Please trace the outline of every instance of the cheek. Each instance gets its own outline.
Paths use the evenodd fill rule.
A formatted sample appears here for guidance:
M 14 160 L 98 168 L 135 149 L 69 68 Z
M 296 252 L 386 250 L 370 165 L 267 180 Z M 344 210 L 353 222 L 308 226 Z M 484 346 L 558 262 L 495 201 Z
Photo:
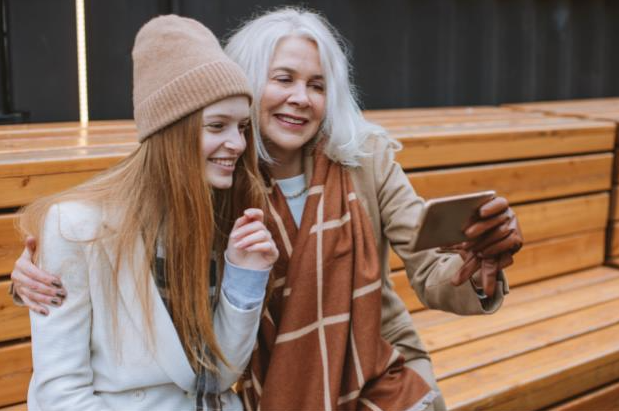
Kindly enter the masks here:
M 326 102 L 326 96 L 323 94 L 314 94 L 312 97 L 312 107 L 313 105 L 315 115 L 320 118 L 321 122 L 325 114 Z

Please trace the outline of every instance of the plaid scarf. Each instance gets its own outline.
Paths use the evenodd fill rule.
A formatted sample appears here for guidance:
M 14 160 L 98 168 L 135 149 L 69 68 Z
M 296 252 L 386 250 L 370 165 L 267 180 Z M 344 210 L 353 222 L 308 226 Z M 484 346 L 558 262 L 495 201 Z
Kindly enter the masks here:
M 222 407 L 221 404 L 219 384 L 217 376 L 199 364 L 199 368 L 196 372 L 197 376 L 196 383 L 196 411 L 210 410 L 215 411 L 221 411 Z M 170 309 L 168 291 L 165 270 L 165 258 L 157 255 L 154 266 L 154 277 L 156 285 L 166 308 L 170 316 L 172 316 Z M 217 274 L 215 261 L 211 261 L 209 279 L 210 287 L 209 291 L 211 299 L 213 312 L 215 310 L 218 300 L 216 291 L 217 287 Z M 215 363 L 215 356 L 209 355 L 211 362 Z
M 262 319 L 257 344 L 241 384 L 246 411 L 291 410 L 423 410 L 436 395 L 419 375 L 404 365 L 403 356 L 380 336 L 381 316 L 381 278 L 378 257 L 370 222 L 355 194 L 349 174 L 343 167 L 327 158 L 319 144 L 314 153 L 314 170 L 300 228 L 296 228 L 284 196 L 275 184 L 269 188 L 269 228 L 281 254 L 272 272 L 273 278 L 272 293 Z

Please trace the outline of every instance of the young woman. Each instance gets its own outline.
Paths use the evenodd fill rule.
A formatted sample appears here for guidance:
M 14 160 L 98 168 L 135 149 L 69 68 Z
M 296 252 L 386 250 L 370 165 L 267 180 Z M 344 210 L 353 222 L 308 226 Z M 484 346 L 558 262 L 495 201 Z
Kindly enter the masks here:
M 504 198 L 495 199 L 480 209 L 480 221 L 469 228 L 470 244 L 445 254 L 435 250 L 413 254 L 410 245 L 415 234 L 423 200 L 417 196 L 393 156 L 398 144 L 386 136 L 385 130 L 363 119 L 349 81 L 349 66 L 335 29 L 314 13 L 293 9 L 283 9 L 260 16 L 244 25 L 230 40 L 225 50 L 248 74 L 256 97 L 252 110 L 252 125 L 270 192 L 269 207 L 271 229 L 281 254 L 274 268 L 270 302 L 261 323 L 257 347 L 242 384 L 245 409 L 321 409 L 379 407 L 390 409 L 444 409 L 428 356 L 404 306 L 390 286 L 388 254 L 390 245 L 405 262 L 407 274 L 420 299 L 429 307 L 465 314 L 482 314 L 497 310 L 508 287 L 501 269 L 512 263 L 511 255 L 518 250 L 522 242 L 516 219 Z M 53 286 L 54 277 L 32 267 L 27 249 L 16 265 L 12 277 L 20 294 L 28 295 L 34 309 L 43 309 L 60 288 Z M 408 369 L 416 371 L 431 388 L 420 381 Z
M 40 239 L 38 262 L 42 270 L 58 273 L 68 294 L 65 302 L 47 315 L 31 314 L 32 332 L 33 374 L 28 395 L 29 410 L 130 410 L 243 409 L 240 400 L 231 388 L 247 364 L 254 345 L 269 271 L 279 254 L 262 221 L 263 189 L 259 175 L 249 127 L 251 92 L 242 70 L 225 56 L 212 32 L 196 21 L 173 16 L 153 18 L 138 32 L 133 50 L 134 74 L 134 112 L 141 146 L 116 167 L 74 189 L 38 201 L 25 209 L 20 221 L 25 233 Z

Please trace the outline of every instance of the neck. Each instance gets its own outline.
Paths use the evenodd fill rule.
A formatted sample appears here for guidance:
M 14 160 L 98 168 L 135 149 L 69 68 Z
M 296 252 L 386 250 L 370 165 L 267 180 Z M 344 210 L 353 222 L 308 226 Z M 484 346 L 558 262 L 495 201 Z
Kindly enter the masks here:
M 269 166 L 269 171 L 272 177 L 276 179 L 283 179 L 292 177 L 303 174 L 303 150 L 301 149 L 291 153 L 273 153 L 275 162 L 274 164 Z

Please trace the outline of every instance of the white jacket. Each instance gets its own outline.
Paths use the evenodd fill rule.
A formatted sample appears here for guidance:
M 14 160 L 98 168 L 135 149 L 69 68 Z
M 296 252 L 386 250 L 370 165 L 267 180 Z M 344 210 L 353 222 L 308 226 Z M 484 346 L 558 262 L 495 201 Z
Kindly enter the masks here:
M 67 202 L 53 206 L 47 216 L 40 244 L 41 256 L 40 267 L 61 277 L 68 294 L 62 306 L 52 308 L 48 316 L 31 313 L 33 366 L 34 370 L 28 393 L 28 409 L 33 410 L 193 410 L 195 406 L 195 375 L 185 354 L 178 335 L 151 276 L 150 287 L 153 308 L 154 348 L 149 347 L 143 320 L 143 311 L 138 298 L 134 276 L 127 261 L 122 261 L 119 273 L 119 296 L 116 306 L 118 325 L 117 339 L 113 335 L 111 302 L 103 291 L 109 284 L 114 256 L 110 238 L 87 243 L 75 241 L 94 238 L 99 227 L 104 223 L 100 212 L 96 207 L 76 202 Z M 261 310 L 261 305 L 247 311 L 235 307 L 222 292 L 219 305 L 214 314 L 214 330 L 223 353 L 235 370 L 218 363 L 224 410 L 243 409 L 240 400 L 230 389 L 248 363 L 255 341 Z M 136 253 L 144 253 L 143 241 L 137 241 Z

